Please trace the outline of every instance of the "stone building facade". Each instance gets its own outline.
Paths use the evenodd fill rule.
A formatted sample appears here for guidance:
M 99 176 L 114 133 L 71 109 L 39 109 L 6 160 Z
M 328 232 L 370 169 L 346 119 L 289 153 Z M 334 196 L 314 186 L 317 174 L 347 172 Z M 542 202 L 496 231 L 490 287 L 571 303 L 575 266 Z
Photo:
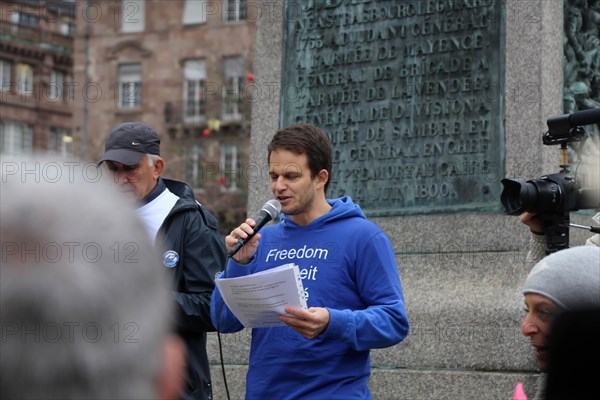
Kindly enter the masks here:
M 75 3 L 67 1 L 20 1 L 0 1 L 0 155 L 9 156 L 16 156 L 40 151 L 66 157 L 72 155 L 72 137 L 73 101 L 68 85 L 73 79 L 73 50 L 75 30 L 74 18 L 75 14 Z

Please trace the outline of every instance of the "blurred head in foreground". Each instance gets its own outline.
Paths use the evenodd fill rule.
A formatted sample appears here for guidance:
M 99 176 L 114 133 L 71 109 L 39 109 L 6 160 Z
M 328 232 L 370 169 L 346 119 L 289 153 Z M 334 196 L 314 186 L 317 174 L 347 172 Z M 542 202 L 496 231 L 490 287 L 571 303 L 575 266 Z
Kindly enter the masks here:
M 171 332 L 171 303 L 167 277 L 163 275 L 145 231 L 116 189 L 98 175 L 102 171 L 85 162 L 57 160 L 3 160 L 0 199 L 1 278 L 0 283 L 2 341 L 0 354 L 1 374 L 0 398 L 167 398 L 176 396 L 183 371 L 183 345 Z

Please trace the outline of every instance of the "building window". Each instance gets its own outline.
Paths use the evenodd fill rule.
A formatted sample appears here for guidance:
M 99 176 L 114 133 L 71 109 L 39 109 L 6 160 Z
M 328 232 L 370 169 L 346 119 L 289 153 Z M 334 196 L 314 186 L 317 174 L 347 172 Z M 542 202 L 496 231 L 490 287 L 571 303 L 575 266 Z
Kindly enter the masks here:
M 186 0 L 182 20 L 183 24 L 198 24 L 205 23 L 207 19 L 207 0 Z
M 33 90 L 33 66 L 29 64 L 24 63 L 20 63 L 16 65 L 16 81 L 19 93 L 31 93 Z
M 185 154 L 185 181 L 189 184 L 195 189 L 202 188 L 203 186 L 203 175 L 202 162 L 204 154 L 203 148 L 198 145 L 192 145 L 186 147 Z
M 0 90 L 5 91 L 9 91 L 11 88 L 11 78 L 12 64 L 9 60 L 0 59 Z
M 231 191 L 237 190 L 237 171 L 239 171 L 238 158 L 238 150 L 236 145 L 221 145 L 221 161 L 220 159 L 221 170 L 220 183 L 222 190 Z
M 205 61 L 199 60 L 189 60 L 185 62 L 184 69 L 184 119 L 188 122 L 197 122 L 201 121 L 205 118 L 206 98 L 205 92 L 206 76 L 206 66 Z
M 121 28 L 122 32 L 143 32 L 145 28 L 145 0 L 122 0 L 121 7 Z
M 228 121 L 241 119 L 241 104 L 243 88 L 243 78 L 244 60 L 240 57 L 234 57 L 224 59 L 224 73 L 225 81 L 223 82 L 222 93 L 222 119 Z
M 0 153 L 2 154 L 16 156 L 24 154 L 32 154 L 33 148 L 33 137 L 32 126 L 22 122 L 4 120 L 0 120 Z
M 224 0 L 224 10 L 223 8 L 224 20 L 227 22 L 238 22 L 247 19 L 247 0 Z
M 48 94 L 49 100 L 53 102 L 61 102 L 63 99 L 64 77 L 64 72 L 57 70 L 52 70 L 50 78 Z
M 62 23 L 60 26 L 61 33 L 66 36 L 69 36 L 74 37 L 76 34 L 76 25 L 72 23 Z
M 119 66 L 119 106 L 122 108 L 139 108 L 141 104 L 141 65 L 136 63 L 137 64 L 124 64 Z
M 67 158 L 72 156 L 72 143 L 73 139 L 70 130 L 61 128 L 51 128 L 49 134 L 49 140 L 48 149 L 49 153 L 55 154 Z
M 39 17 L 36 15 L 23 12 L 13 12 L 11 16 L 11 22 L 17 24 L 26 26 L 35 27 L 39 24 Z

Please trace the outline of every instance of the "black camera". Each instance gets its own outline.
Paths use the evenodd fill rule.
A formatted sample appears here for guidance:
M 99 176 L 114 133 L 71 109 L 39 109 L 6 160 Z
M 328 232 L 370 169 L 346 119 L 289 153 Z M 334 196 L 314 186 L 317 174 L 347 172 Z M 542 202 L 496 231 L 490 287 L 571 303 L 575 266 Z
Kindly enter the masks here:
M 547 239 L 546 253 L 548 254 L 569 247 L 569 232 L 570 212 L 585 209 L 592 209 L 600 207 L 600 200 L 598 190 L 583 188 L 578 178 L 569 171 L 567 147 L 568 143 L 580 141 L 587 134 L 581 125 L 600 123 L 600 109 L 592 109 L 548 118 L 547 123 L 549 130 L 543 135 L 543 144 L 548 145 L 561 144 L 561 172 L 547 175 L 534 180 L 512 179 L 505 179 L 501 181 L 504 186 L 501 196 L 501 201 L 508 215 L 519 215 L 525 211 L 534 212 L 543 224 Z

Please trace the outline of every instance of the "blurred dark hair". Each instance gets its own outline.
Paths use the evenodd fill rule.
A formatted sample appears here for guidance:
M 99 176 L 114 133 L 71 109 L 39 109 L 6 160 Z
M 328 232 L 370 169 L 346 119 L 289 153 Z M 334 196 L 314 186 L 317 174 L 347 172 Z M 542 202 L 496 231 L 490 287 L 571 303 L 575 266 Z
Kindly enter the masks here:
M 559 314 L 553 322 L 550 339 L 546 387 L 546 400 L 576 399 L 590 399 L 600 397 L 600 387 L 597 382 L 600 371 L 597 358 L 600 353 L 600 346 L 597 339 L 600 334 L 600 308 L 585 308 L 566 311 Z

